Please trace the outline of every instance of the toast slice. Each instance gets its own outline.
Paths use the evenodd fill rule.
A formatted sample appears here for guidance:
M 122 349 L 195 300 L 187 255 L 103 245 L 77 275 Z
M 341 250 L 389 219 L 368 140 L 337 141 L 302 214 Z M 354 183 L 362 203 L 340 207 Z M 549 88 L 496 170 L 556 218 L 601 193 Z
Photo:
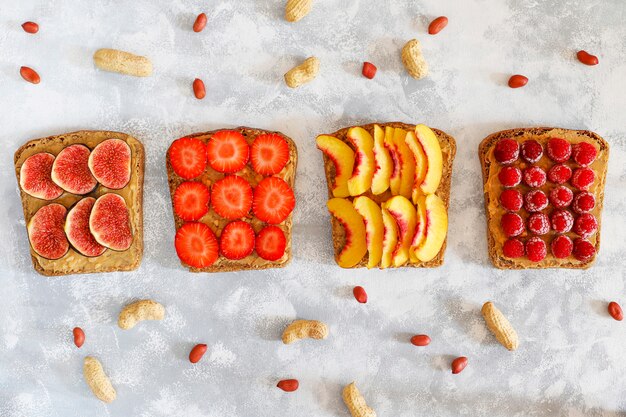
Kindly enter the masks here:
M 279 259 L 275 261 L 264 260 L 254 252 L 250 255 L 240 260 L 230 260 L 220 255 L 215 263 L 208 267 L 202 268 L 197 268 L 187 265 L 181 261 L 182 265 L 186 267 L 192 272 L 228 272 L 246 270 L 258 270 L 285 267 L 292 259 L 291 234 L 293 219 L 293 211 L 281 224 L 277 225 L 284 233 L 286 240 L 285 254 Z M 281 133 L 246 127 L 239 127 L 230 129 L 241 133 L 250 146 L 257 136 L 264 134 L 277 134 L 286 140 L 289 147 L 289 159 L 282 171 L 275 176 L 282 178 L 294 190 L 297 164 L 297 147 L 292 139 Z M 174 171 L 171 164 L 168 151 L 166 157 L 166 162 L 170 192 L 172 199 L 172 207 L 176 231 L 186 222 L 177 216 L 174 210 L 174 193 L 178 186 L 186 180 L 178 176 Z M 225 219 L 218 215 L 210 205 L 209 212 L 198 221 L 208 225 L 218 239 L 223 228 L 232 220 Z M 247 180 L 253 188 L 265 177 L 255 173 L 249 163 L 243 169 L 235 174 Z M 225 176 L 225 174 L 215 171 L 208 164 L 203 175 L 193 180 L 202 182 L 208 186 Z M 266 225 L 250 212 L 247 219 L 254 230 L 256 234 Z M 224 129 L 219 129 L 213 131 L 191 134 L 186 137 L 199 139 L 206 144 L 213 134 Z
M 443 161 L 443 170 L 440 184 L 435 193 L 444 203 L 447 211 L 449 209 L 450 199 L 450 191 L 453 163 L 456 153 L 456 143 L 453 137 L 438 129 L 432 129 L 436 135 L 442 151 Z M 334 251 L 337 260 L 346 242 L 346 234 L 340 221 L 333 216 L 330 216 Z M 434 258 L 427 262 L 407 262 L 403 267 L 424 267 L 429 268 L 442 266 L 447 242 L 447 236 L 440 250 Z M 333 198 L 332 186 L 336 175 L 334 162 L 323 152 L 324 169 L 327 181 L 328 199 Z M 398 122 L 389 122 L 387 123 L 373 123 L 360 126 L 373 136 L 375 124 L 379 126 L 384 130 L 386 127 L 401 128 L 408 131 L 415 129 L 415 125 Z M 379 195 L 373 195 L 370 189 L 364 195 L 370 198 L 378 204 L 380 204 L 393 196 L 389 190 Z M 326 135 L 336 138 L 351 146 L 347 136 L 351 126 Z M 361 268 L 367 266 L 369 254 L 357 264 L 351 268 Z M 346 197 L 352 202 L 355 197 Z
M 85 195 L 76 195 L 65 192 L 57 199 L 50 201 L 35 198 L 20 189 L 25 221 L 27 225 L 32 217 L 42 206 L 52 203 L 60 203 L 68 209 L 84 197 L 92 197 L 97 198 L 103 194 L 111 192 L 121 195 L 124 199 L 129 210 L 131 227 L 133 238 L 130 248 L 124 251 L 114 251 L 108 248 L 101 256 L 91 257 L 84 256 L 72 248 L 60 259 L 52 260 L 41 257 L 31 248 L 31 254 L 33 265 L 36 271 L 43 275 L 52 276 L 134 270 L 140 265 L 143 252 L 143 189 L 145 152 L 142 143 L 134 137 L 119 132 L 101 131 L 78 131 L 55 136 L 32 140 L 23 145 L 15 152 L 14 163 L 18 186 L 20 182 L 20 173 L 22 165 L 27 158 L 37 153 L 46 152 L 56 155 L 67 146 L 75 144 L 82 144 L 92 149 L 104 140 L 114 138 L 122 140 L 128 144 L 131 150 L 131 174 L 129 183 L 123 188 L 118 190 L 109 190 L 100 184 L 91 192 Z
M 609 154 L 609 145 L 603 138 L 593 132 L 582 130 L 571 130 L 559 128 L 539 127 L 521 128 L 501 131 L 490 135 L 481 142 L 478 151 L 482 169 L 484 190 L 485 208 L 487 220 L 487 235 L 489 256 L 494 266 L 500 269 L 529 269 L 556 268 L 585 269 L 591 266 L 595 260 L 600 247 L 601 217 Z M 544 146 L 544 156 L 535 164 L 547 171 L 554 164 L 545 153 L 545 143 L 552 137 L 562 138 L 573 144 L 584 142 L 592 143 L 598 151 L 597 159 L 589 166 L 595 173 L 595 180 L 589 190 L 595 197 L 596 202 L 595 207 L 590 213 L 596 217 L 598 224 L 598 231 L 587 239 L 595 246 L 596 254 L 592 259 L 585 261 L 580 261 L 571 256 L 560 259 L 553 256 L 548 245 L 557 234 L 552 230 L 542 237 L 548 246 L 548 254 L 541 262 L 532 262 L 525 257 L 517 258 L 509 258 L 504 255 L 502 247 L 506 237 L 501 229 L 500 219 L 505 210 L 499 205 L 499 197 L 502 187 L 498 181 L 497 176 L 501 166 L 494 158 L 493 151 L 497 142 L 504 138 L 511 138 L 521 142 L 527 139 L 534 139 Z M 541 189 L 546 193 L 555 186 L 548 181 Z M 526 223 L 529 214 L 523 207 L 519 213 Z M 529 164 L 520 160 L 514 165 L 523 168 Z M 578 237 L 573 231 L 565 234 L 573 240 Z M 577 165 L 571 160 L 565 163 L 575 170 Z M 526 231 L 520 237 L 523 241 L 530 232 Z M 523 191 L 528 190 L 528 186 L 520 185 Z M 550 210 L 551 205 L 545 212 Z

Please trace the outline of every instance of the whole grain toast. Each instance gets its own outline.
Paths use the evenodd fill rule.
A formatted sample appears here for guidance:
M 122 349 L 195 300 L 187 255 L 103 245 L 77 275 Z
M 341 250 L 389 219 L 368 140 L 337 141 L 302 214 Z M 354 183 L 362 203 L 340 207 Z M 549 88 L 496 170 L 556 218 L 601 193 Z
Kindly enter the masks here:
M 445 203 L 446 209 L 449 209 L 450 199 L 450 191 L 453 163 L 456 153 L 456 144 L 454 138 L 442 131 L 433 128 L 441 146 L 443 158 L 443 171 L 440 185 L 435 193 Z M 330 216 L 335 256 L 336 260 L 345 244 L 345 232 L 340 222 L 334 216 Z M 437 256 L 427 262 L 407 263 L 402 267 L 437 267 L 443 264 L 447 240 L 447 236 Z M 327 182 L 328 198 L 333 198 L 332 187 L 335 177 L 335 166 L 331 159 L 323 153 L 324 167 Z M 400 122 L 389 122 L 387 123 L 372 123 L 360 126 L 374 136 L 374 125 L 380 126 L 383 130 L 387 127 L 400 128 L 407 130 L 414 130 L 416 126 Z M 392 196 L 389 190 L 379 195 L 372 194 L 371 190 L 364 194 L 378 204 L 387 200 Z M 350 126 L 328 134 L 352 146 L 347 136 Z M 352 268 L 367 267 L 368 255 Z M 346 197 L 352 201 L 355 197 Z
M 582 269 L 588 268 L 594 263 L 600 247 L 601 217 L 602 212 L 609 153 L 609 145 L 603 138 L 591 131 L 544 127 L 531 127 L 506 130 L 494 133 L 485 138 L 479 145 L 478 153 L 482 168 L 486 217 L 487 217 L 487 236 L 489 256 L 494 266 L 500 269 L 526 269 L 557 268 Z M 598 232 L 589 238 L 596 248 L 596 256 L 585 262 L 578 261 L 572 256 L 562 259 L 555 258 L 548 249 L 548 254 L 543 261 L 535 263 L 529 261 L 525 258 L 512 259 L 505 257 L 502 251 L 502 239 L 499 222 L 503 209 L 499 208 L 498 199 L 500 188 L 500 184 L 492 184 L 489 180 L 496 175 L 499 167 L 493 156 L 494 145 L 501 139 L 505 138 L 522 139 L 535 139 L 543 145 L 550 137 L 557 137 L 567 139 L 572 144 L 584 141 L 592 142 L 597 146 L 598 156 L 590 167 L 596 172 L 596 179 L 590 190 L 596 198 L 596 206 L 591 212 L 596 218 L 598 222 Z M 556 233 L 552 230 L 547 234 L 548 244 Z M 523 208 L 519 213 L 525 221 L 528 215 Z M 540 164 L 547 158 L 544 153 L 543 158 L 537 163 Z M 571 232 L 566 234 L 572 238 L 577 236 Z
M 276 261 L 268 261 L 261 258 L 254 251 L 251 255 L 239 260 L 230 260 L 220 255 L 216 262 L 207 268 L 195 268 L 185 264 L 181 261 L 182 265 L 186 267 L 192 272 L 228 272 L 244 270 L 258 270 L 285 267 L 291 260 L 292 256 L 291 233 L 293 222 L 293 211 L 281 224 L 275 225 L 282 229 L 286 238 L 286 246 L 284 256 Z M 239 131 L 250 145 L 257 136 L 264 134 L 277 134 L 286 140 L 289 147 L 289 160 L 283 170 L 275 176 L 282 178 L 294 190 L 297 162 L 297 149 L 293 140 L 280 132 L 275 132 L 245 127 L 238 127 L 229 130 Z M 175 227 L 177 231 L 185 222 L 177 216 L 174 210 L 174 202 L 173 198 L 176 188 L 185 180 L 177 175 L 173 170 L 170 160 L 168 150 L 166 158 L 169 188 L 172 199 L 172 210 L 174 215 Z M 208 213 L 198 221 L 207 224 L 218 238 L 221 231 L 231 220 L 224 219 L 215 212 L 211 206 Z M 208 164 L 205 172 L 199 177 L 193 180 L 203 182 L 208 188 L 213 183 L 227 175 L 213 170 Z M 247 180 L 253 188 L 265 177 L 254 172 L 248 163 L 245 168 L 235 174 Z M 213 131 L 192 134 L 185 137 L 200 139 L 205 145 L 213 134 L 224 129 L 213 130 Z M 248 219 L 255 232 L 259 232 L 265 224 L 250 213 Z
M 56 156 L 67 145 L 82 144 L 91 149 L 104 140 L 114 138 L 125 141 L 131 149 L 131 177 L 129 183 L 121 190 L 110 190 L 100 184 L 91 192 L 85 195 L 76 195 L 65 192 L 58 198 L 50 201 L 38 199 L 29 195 L 20 188 L 24 217 L 27 224 L 40 207 L 54 202 L 62 204 L 68 209 L 82 198 L 90 196 L 96 198 L 108 192 L 113 192 L 124 197 L 129 211 L 133 240 L 129 250 L 118 252 L 108 249 L 102 255 L 95 257 L 86 257 L 72 248 L 60 259 L 52 260 L 41 257 L 31 247 L 31 257 L 35 270 L 43 275 L 49 276 L 134 270 L 140 265 L 143 252 L 143 188 L 145 152 L 142 143 L 134 137 L 119 132 L 101 131 L 79 131 L 32 140 L 26 143 L 15 152 L 14 159 L 15 171 L 19 188 L 21 166 L 28 157 L 39 152 L 48 152 Z

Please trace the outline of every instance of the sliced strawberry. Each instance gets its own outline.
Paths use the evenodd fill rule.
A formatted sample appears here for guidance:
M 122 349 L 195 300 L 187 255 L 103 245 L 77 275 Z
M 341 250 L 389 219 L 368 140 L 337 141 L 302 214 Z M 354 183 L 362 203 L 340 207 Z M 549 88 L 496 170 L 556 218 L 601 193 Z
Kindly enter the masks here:
M 254 171 L 262 175 L 273 175 L 278 173 L 284 168 L 288 161 L 290 156 L 289 151 L 289 146 L 284 138 L 277 134 L 265 134 L 257 137 L 251 145 L 250 160 Z
M 206 167 L 206 148 L 202 141 L 197 139 L 185 137 L 175 140 L 169 148 L 169 155 L 171 164 L 173 169 L 176 174 L 185 179 L 192 179 L 197 177 L 203 173 Z
M 255 243 L 255 234 L 250 224 L 243 221 L 235 221 L 226 225 L 221 234 L 220 239 L 220 251 L 223 256 L 232 260 L 237 260 L 245 258 L 253 252 Z
M 279 177 L 267 177 L 260 182 L 255 189 L 252 209 L 256 217 L 267 223 L 274 224 L 278 224 L 284 221 L 289 215 L 295 207 L 295 197 L 293 192 L 287 183 Z
M 211 265 L 218 259 L 218 243 L 216 237 L 208 226 L 202 223 L 193 222 L 184 224 L 176 233 L 175 242 L 175 247 L 177 254 L 182 262 L 190 266 L 197 268 L 203 268 Z
M 174 211 L 180 218 L 186 221 L 194 221 L 199 219 L 205 215 L 208 211 L 208 206 L 210 198 L 210 193 L 208 189 L 203 183 L 188 181 L 180 184 L 174 194 Z
M 275 261 L 281 258 L 284 254 L 286 246 L 286 239 L 282 229 L 276 226 L 268 225 L 259 232 L 256 238 L 256 253 L 263 259 L 271 261 Z
M 249 212 L 252 205 L 252 196 L 253 198 L 252 188 L 246 180 L 238 176 L 226 176 L 212 185 L 211 198 L 212 206 L 216 213 L 225 218 L 233 220 L 246 216 Z
M 249 146 L 242 134 L 236 131 L 228 130 L 224 130 L 215 133 L 210 139 L 207 145 L 207 151 L 208 161 L 211 167 L 219 172 L 226 173 L 234 173 L 244 168 L 248 161 L 249 157 Z

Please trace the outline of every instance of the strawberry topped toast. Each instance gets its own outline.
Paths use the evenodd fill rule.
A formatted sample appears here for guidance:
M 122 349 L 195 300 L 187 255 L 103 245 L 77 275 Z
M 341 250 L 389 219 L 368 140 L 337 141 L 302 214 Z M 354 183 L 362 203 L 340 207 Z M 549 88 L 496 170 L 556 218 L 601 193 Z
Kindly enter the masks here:
M 344 268 L 365 267 L 369 268 L 410 267 L 436 267 L 443 263 L 447 235 L 450 188 L 453 160 L 457 151 L 454 139 L 442 131 L 421 124 L 417 126 L 397 122 L 349 127 L 328 135 L 317 136 L 317 147 L 322 150 L 329 197 L 327 205 L 330 212 L 335 256 L 338 265 Z
M 502 131 L 490 135 L 481 142 L 479 152 L 483 175 L 489 251 L 493 265 L 502 269 L 551 268 L 587 268 L 594 262 L 600 243 L 600 227 L 609 150 L 608 143 L 594 132 L 551 128 L 527 128 Z
M 280 133 L 242 127 L 234 129 L 198 133 L 175 140 L 167 152 L 167 171 L 176 228 L 175 249 L 182 263 L 193 272 L 217 272 L 284 267 L 291 260 L 291 240 L 292 212 L 295 206 L 294 186 L 297 161 L 297 150 L 293 140 Z
M 143 247 L 142 210 L 144 163 L 144 148 L 137 139 L 119 132 L 93 131 L 81 131 L 29 141 L 15 152 L 15 170 L 20 188 L 23 208 L 31 249 L 31 256 L 35 270 L 44 275 L 60 275 L 131 270 L 138 267 L 142 257 Z

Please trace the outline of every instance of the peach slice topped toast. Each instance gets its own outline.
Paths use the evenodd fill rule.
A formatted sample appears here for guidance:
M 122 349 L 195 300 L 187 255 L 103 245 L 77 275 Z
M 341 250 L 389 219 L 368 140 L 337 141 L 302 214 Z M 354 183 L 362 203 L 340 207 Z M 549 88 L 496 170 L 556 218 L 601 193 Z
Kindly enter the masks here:
M 328 208 L 330 213 L 336 262 L 343 268 L 361 267 L 374 268 L 404 267 L 435 267 L 443 264 L 448 224 L 447 213 L 449 202 L 452 165 L 456 150 L 455 140 L 444 132 L 421 125 L 415 126 L 397 122 L 348 127 L 331 134 L 318 136 L 317 144 L 323 155 L 329 197 Z
M 482 166 L 489 252 L 493 264 L 499 269 L 558 268 L 584 269 L 592 265 L 599 249 L 601 217 L 609 153 L 609 144 L 594 132 L 567 129 L 538 127 L 513 129 L 495 133 L 482 140 L 479 149 L 479 156 Z
M 31 256 L 35 270 L 44 275 L 61 275 L 133 270 L 139 266 L 143 251 L 143 196 L 144 152 L 142 144 L 135 138 L 119 132 L 93 131 L 82 131 L 30 141 L 15 152 L 15 169 L 18 180 L 31 250 Z
M 294 187 L 297 161 L 297 150 L 293 141 L 281 133 L 243 127 L 193 134 L 173 141 L 167 153 L 166 162 L 176 230 L 174 246 L 181 263 L 193 272 L 222 272 L 286 267 L 291 258 L 291 240 L 292 212 L 295 206 Z M 346 144 L 344 149 L 333 149 L 338 156 L 337 164 L 350 163 L 344 169 L 336 188 L 338 195 L 349 196 L 348 185 L 354 161 L 354 152 Z M 347 150 L 350 158 L 340 156 Z M 328 141 L 327 146 L 332 147 L 336 144 Z M 346 252 L 345 258 L 353 256 Z

